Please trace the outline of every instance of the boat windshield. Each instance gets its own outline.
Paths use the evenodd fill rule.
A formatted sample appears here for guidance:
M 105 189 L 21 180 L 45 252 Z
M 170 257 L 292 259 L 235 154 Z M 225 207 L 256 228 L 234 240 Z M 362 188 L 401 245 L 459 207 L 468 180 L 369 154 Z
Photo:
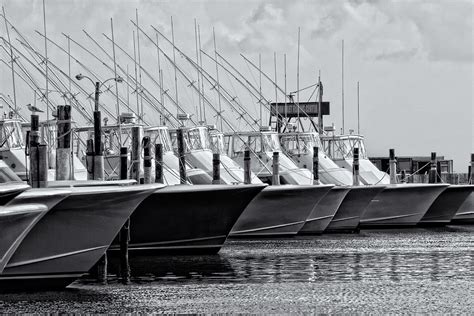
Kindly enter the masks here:
M 359 148 L 359 159 L 368 159 L 362 137 L 347 137 L 343 138 L 337 137 L 332 138 L 328 138 L 324 140 L 324 147 L 325 151 L 329 154 L 332 159 L 353 159 L 353 148 Z
M 280 142 L 277 133 L 263 133 L 262 136 L 263 151 L 266 152 L 273 152 L 277 151 L 280 152 L 281 150 Z
M 342 140 L 344 151 L 345 149 L 345 157 L 348 158 L 353 158 L 353 149 L 355 148 L 359 148 L 359 158 L 362 159 L 367 159 L 367 156 L 364 143 L 362 138 L 358 137 L 350 137 Z
M 214 153 L 218 153 L 222 155 L 226 154 L 224 142 L 224 135 L 221 133 L 214 133 L 210 135 L 211 143 L 211 147 Z
M 295 135 L 283 135 L 281 138 L 281 145 L 288 153 L 293 154 L 311 154 L 313 151 L 313 147 L 322 147 L 318 136 L 313 134 L 297 134 Z
M 210 149 L 210 144 L 208 131 L 206 127 L 199 127 L 195 128 L 189 129 L 185 135 L 185 141 L 187 149 L 188 150 L 203 150 Z
M 162 144 L 163 148 L 163 152 L 166 152 L 173 151 L 170 137 L 169 132 L 167 128 L 160 128 L 158 129 L 154 129 L 146 131 L 145 134 L 150 137 L 151 143 L 152 144 Z
M 8 122 L 4 122 L 0 129 L 0 149 L 8 149 L 21 148 L 23 145 L 23 138 L 21 132 L 21 126 L 18 121 L 10 121 Z

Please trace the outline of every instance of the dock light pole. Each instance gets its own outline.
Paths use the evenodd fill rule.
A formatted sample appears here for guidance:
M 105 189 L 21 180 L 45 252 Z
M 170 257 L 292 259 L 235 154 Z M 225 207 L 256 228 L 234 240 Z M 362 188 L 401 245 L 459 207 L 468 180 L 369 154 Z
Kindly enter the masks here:
M 95 106 L 93 115 L 94 117 L 94 159 L 93 164 L 94 168 L 93 172 L 95 180 L 104 180 L 103 148 L 101 138 L 101 113 L 99 109 L 99 101 L 100 89 L 103 85 L 109 81 L 113 80 L 119 83 L 123 83 L 123 78 L 119 76 L 110 78 L 102 82 L 92 80 L 90 77 L 80 74 L 79 74 L 74 77 L 79 81 L 83 79 L 87 79 L 94 85 L 95 89 L 95 95 L 94 100 Z

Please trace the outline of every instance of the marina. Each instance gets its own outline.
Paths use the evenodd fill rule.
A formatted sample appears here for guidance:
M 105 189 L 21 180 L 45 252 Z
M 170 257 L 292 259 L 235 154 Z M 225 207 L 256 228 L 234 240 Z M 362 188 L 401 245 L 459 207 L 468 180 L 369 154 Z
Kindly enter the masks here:
M 129 3 L 119 2 L 124 12 L 84 19 L 84 30 L 78 21 L 62 28 L 56 0 L 41 0 L 29 12 L 38 18 L 30 24 L 17 17 L 20 9 L 10 2 L 2 8 L 0 105 L 4 115 L 0 117 L 0 313 L 35 312 L 122 313 L 148 312 L 187 313 L 469 313 L 473 307 L 474 215 L 474 143 L 466 134 L 452 142 L 435 141 L 439 129 L 428 121 L 422 130 L 402 123 L 395 138 L 390 128 L 372 129 L 382 119 L 389 127 L 393 120 L 385 114 L 377 114 L 371 98 L 378 96 L 378 107 L 391 114 L 391 102 L 375 88 L 368 89 L 364 101 L 373 109 L 363 112 L 362 122 L 372 121 L 361 132 L 360 83 L 345 108 L 344 90 L 347 48 L 364 51 L 360 44 L 340 38 L 328 40 L 340 53 L 340 64 L 325 60 L 322 66 L 317 54 L 309 54 L 305 46 L 314 41 L 313 32 L 298 25 L 287 52 L 276 48 L 271 59 L 230 40 L 221 21 L 201 35 L 201 24 L 194 17 L 192 36 L 184 37 L 175 16 L 148 26 L 150 14 L 141 4 L 132 11 Z M 277 4 L 262 2 L 252 18 L 280 11 Z M 396 154 L 410 150 L 425 151 L 430 157 L 407 158 Z M 269 29 L 247 33 L 249 39 L 273 32 Z M 91 22 L 107 24 L 107 29 L 90 28 Z M 363 4 L 347 4 L 344 8 L 358 10 Z M 315 63 L 326 71 L 308 68 Z M 349 69 L 352 82 L 356 73 Z M 243 24 L 253 25 L 250 17 Z

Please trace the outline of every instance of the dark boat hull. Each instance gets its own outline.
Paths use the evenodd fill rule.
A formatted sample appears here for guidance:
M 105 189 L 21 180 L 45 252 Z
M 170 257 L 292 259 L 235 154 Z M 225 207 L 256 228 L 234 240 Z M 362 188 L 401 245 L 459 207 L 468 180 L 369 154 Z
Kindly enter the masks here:
M 302 228 L 300 229 L 299 234 L 305 235 L 318 234 L 322 234 L 328 226 L 333 218 L 345 197 L 351 189 L 348 187 L 333 187 L 320 201 L 313 209 L 309 216 L 307 218 Z
M 455 216 L 458 210 L 473 191 L 474 186 L 466 185 L 451 185 L 437 197 L 426 213 L 417 225 L 423 226 L 444 225 L 450 223 L 451 219 Z
M 284 236 L 292 236 L 296 235 L 303 225 L 314 207 L 327 193 L 332 187 L 332 185 L 324 185 L 320 186 L 308 185 L 281 185 L 279 186 L 270 186 L 265 188 L 248 206 L 233 228 L 231 234 L 232 237 L 261 237 Z
M 451 223 L 456 224 L 474 224 L 474 192 L 470 194 L 470 195 L 458 210 L 456 214 L 451 221 Z
M 180 186 L 169 186 L 156 192 L 143 201 L 131 217 L 130 224 L 131 228 L 129 250 L 131 256 L 157 254 L 215 254 L 220 250 L 235 223 L 250 202 L 265 186 L 261 185 L 184 185 Z M 119 246 L 115 243 L 109 251 L 117 251 Z
M 22 290 L 52 289 L 65 286 L 88 271 L 99 259 L 103 255 L 115 236 L 136 207 L 150 194 L 158 188 L 157 186 L 131 186 L 127 187 L 97 187 L 71 188 L 72 193 L 46 214 L 33 228 L 19 246 L 0 276 L 0 289 L 9 291 L 17 289 L 15 284 L 23 282 Z
M 426 213 L 434 201 L 448 186 L 444 184 L 402 184 L 400 185 L 389 185 L 373 199 L 362 216 L 360 223 L 361 228 L 398 227 L 408 227 L 416 225 Z
M 353 186 L 347 194 L 338 209 L 324 233 L 354 232 L 358 230 L 361 217 L 372 199 L 383 190 L 385 186 Z

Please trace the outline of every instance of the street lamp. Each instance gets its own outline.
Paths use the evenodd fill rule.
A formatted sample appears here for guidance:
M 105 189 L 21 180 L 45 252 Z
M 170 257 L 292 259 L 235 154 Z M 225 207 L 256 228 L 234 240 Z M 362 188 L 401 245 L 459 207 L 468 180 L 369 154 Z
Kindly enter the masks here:
M 94 154 L 97 155 L 102 156 L 101 132 L 101 113 L 99 110 L 99 100 L 100 88 L 106 83 L 111 80 L 113 80 L 119 83 L 123 82 L 123 78 L 119 76 L 110 78 L 106 80 L 101 83 L 97 81 L 92 80 L 90 77 L 83 75 L 80 73 L 75 76 L 76 80 L 88 79 L 95 87 L 95 96 L 94 100 L 95 104 L 94 115 Z

